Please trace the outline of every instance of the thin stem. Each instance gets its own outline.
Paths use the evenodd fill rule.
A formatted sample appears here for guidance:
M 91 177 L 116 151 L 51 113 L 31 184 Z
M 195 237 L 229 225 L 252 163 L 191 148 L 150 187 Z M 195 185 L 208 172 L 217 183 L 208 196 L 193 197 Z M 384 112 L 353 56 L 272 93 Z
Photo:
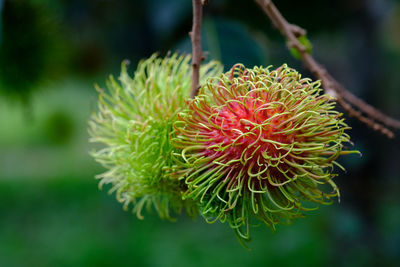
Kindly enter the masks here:
M 276 28 L 280 31 L 282 35 L 288 39 L 288 44 L 289 48 L 295 48 L 300 53 L 301 58 L 305 65 L 317 78 L 321 80 L 323 86 L 326 92 L 336 98 L 338 102 L 348 113 L 375 130 L 380 132 L 390 138 L 394 137 L 394 133 L 384 126 L 400 129 L 400 121 L 392 118 L 386 115 L 357 97 L 347 90 L 327 72 L 328 71 L 307 52 L 305 47 L 299 42 L 297 38 L 302 32 L 305 33 L 299 26 L 288 23 L 276 7 L 271 0 L 255 0 L 270 19 Z M 351 105 L 353 105 L 361 111 L 355 110 Z M 367 117 L 362 115 L 363 112 Z
M 200 67 L 202 59 L 201 35 L 202 13 L 202 0 L 192 0 L 193 6 L 193 21 L 192 30 L 190 34 L 192 43 L 192 86 L 191 97 L 194 98 L 198 94 L 199 86 Z

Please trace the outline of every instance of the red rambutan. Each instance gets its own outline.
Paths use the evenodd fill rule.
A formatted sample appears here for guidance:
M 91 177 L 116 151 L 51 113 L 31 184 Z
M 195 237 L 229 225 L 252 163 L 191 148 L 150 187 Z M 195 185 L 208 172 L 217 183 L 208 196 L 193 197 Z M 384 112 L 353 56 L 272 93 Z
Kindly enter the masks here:
M 228 221 L 230 225 L 241 238 L 249 239 L 249 219 L 255 217 L 273 228 L 276 223 L 289 222 L 294 218 L 303 216 L 301 211 L 309 209 L 304 206 L 305 202 L 324 204 L 330 203 L 330 198 L 339 195 L 338 189 L 332 179 L 336 174 L 332 173 L 334 164 L 342 168 L 335 160 L 339 155 L 351 153 L 356 151 L 343 151 L 343 142 L 349 142 L 350 138 L 344 131 L 350 128 L 344 123 L 340 113 L 334 110 L 335 103 L 331 97 L 325 94 L 320 94 L 320 81 L 313 82 L 285 65 L 273 70 L 262 68 L 246 69 L 243 65 L 237 64 L 228 72 L 217 78 L 211 79 L 201 88 L 199 96 L 188 102 L 188 108 L 179 114 L 172 142 L 175 147 L 175 174 L 186 182 L 187 190 L 182 197 L 192 199 L 198 202 L 202 213 L 208 221 Z M 333 190 L 327 193 L 323 191 L 323 184 L 329 184 Z

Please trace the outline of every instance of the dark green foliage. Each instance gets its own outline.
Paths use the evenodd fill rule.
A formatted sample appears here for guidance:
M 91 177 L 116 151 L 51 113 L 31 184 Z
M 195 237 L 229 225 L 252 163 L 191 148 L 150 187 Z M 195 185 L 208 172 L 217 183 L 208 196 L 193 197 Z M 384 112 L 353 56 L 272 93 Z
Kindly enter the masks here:
M 60 59 L 61 47 L 57 47 L 57 40 L 60 29 L 58 23 L 53 17 L 50 11 L 43 5 L 38 4 L 32 1 L 18 0 L 13 1 L 7 0 L 4 4 L 2 14 L 2 33 L 0 45 L 0 92 L 26 101 L 31 93 L 43 82 L 54 76 L 58 70 L 62 69 L 62 62 L 57 61 Z

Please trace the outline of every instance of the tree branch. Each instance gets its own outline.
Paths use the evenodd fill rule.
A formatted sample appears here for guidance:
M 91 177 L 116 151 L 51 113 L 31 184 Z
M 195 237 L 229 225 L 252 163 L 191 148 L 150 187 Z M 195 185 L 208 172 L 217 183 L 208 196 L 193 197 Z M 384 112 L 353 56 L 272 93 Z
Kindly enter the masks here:
M 260 6 L 270 19 L 274 25 L 288 41 L 289 48 L 294 48 L 300 53 L 301 58 L 305 65 L 321 82 L 325 90 L 325 92 L 335 97 L 337 101 L 348 113 L 375 130 L 380 132 L 390 138 L 394 138 L 394 133 L 385 127 L 390 127 L 400 129 L 400 121 L 394 119 L 384 114 L 372 106 L 366 103 L 348 91 L 328 73 L 326 69 L 320 64 L 307 52 L 305 47 L 301 44 L 297 38 L 298 37 L 305 34 L 305 30 L 296 25 L 288 23 L 276 7 L 271 0 L 255 0 Z M 359 111 L 352 107 L 353 104 Z M 362 115 L 363 112 L 366 116 Z
M 202 59 L 201 34 L 202 14 L 202 6 L 203 0 L 192 0 L 193 6 L 193 21 L 192 30 L 190 33 L 192 44 L 192 86 L 191 97 L 194 98 L 198 94 L 199 86 L 199 77 L 200 67 Z

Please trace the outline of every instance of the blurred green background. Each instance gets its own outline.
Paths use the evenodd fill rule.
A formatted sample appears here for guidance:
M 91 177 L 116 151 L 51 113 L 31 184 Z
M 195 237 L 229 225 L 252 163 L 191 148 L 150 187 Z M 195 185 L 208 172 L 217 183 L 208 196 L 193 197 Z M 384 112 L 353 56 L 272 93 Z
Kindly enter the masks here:
M 196 222 L 183 216 L 175 223 L 163 221 L 149 214 L 142 222 L 129 212 L 125 212 L 106 188 L 100 191 L 94 176 L 104 170 L 87 154 L 92 145 L 88 144 L 87 123 L 90 113 L 96 109 L 96 95 L 93 84 L 104 85 L 108 74 L 118 75 L 121 61 L 128 58 L 131 62 L 130 71 L 132 75 L 138 61 L 158 51 L 162 56 L 169 51 L 190 52 L 191 0 L 114 0 L 0 0 L 0 266 L 303 266 L 400 266 L 400 139 L 389 140 L 353 119 L 348 119 L 355 148 L 363 152 L 363 157 L 347 156 L 341 161 L 348 171 L 335 179 L 341 190 L 341 202 L 308 213 L 307 218 L 297 220 L 290 226 L 278 226 L 275 233 L 263 226 L 253 229 L 251 252 L 242 248 L 227 225 L 217 223 L 209 225 L 199 218 Z M 276 4 L 289 21 L 305 27 L 314 46 L 313 54 L 351 91 L 388 114 L 400 119 L 400 0 L 370 0 L 304 1 L 276 0 Z M 228 70 L 237 61 L 248 65 L 279 65 L 285 62 L 307 75 L 301 63 L 290 56 L 284 41 L 253 1 L 233 0 L 211 0 L 205 11 L 203 30 L 203 45 L 209 59 L 220 59 Z

